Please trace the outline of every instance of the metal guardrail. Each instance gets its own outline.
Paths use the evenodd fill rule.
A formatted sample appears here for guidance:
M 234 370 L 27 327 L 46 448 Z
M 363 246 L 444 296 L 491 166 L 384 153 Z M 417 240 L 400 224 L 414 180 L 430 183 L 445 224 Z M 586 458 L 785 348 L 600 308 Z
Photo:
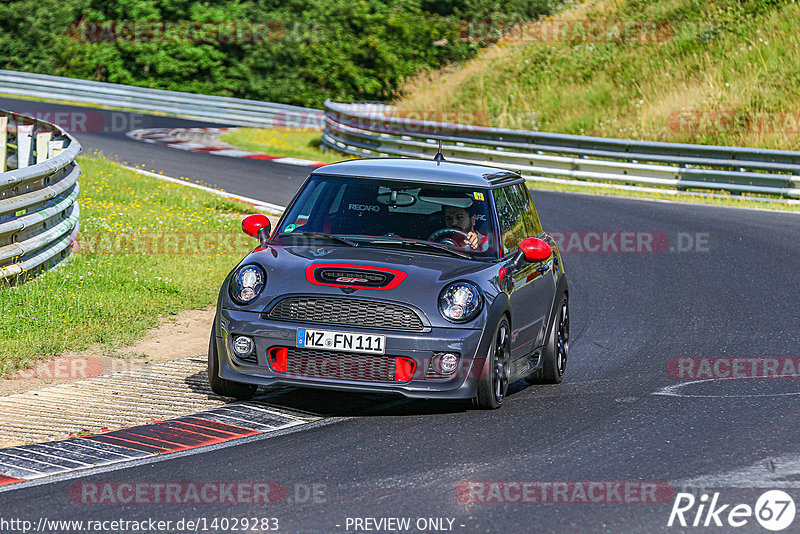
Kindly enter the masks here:
M 81 150 L 80 144 L 71 136 L 57 126 L 26 116 L 0 110 L 0 282 L 23 282 L 30 276 L 57 263 L 69 254 L 79 228 L 78 181 L 81 171 L 75 159 Z
M 140 87 L 13 71 L 0 70 L 0 93 L 64 100 L 170 114 L 225 124 L 261 127 L 292 125 L 306 128 L 322 126 L 323 111 L 302 107 L 251 100 L 145 88 Z
M 397 116 L 392 107 L 341 103 L 326 101 L 325 123 L 322 141 L 326 146 L 348 154 L 371 157 L 382 156 L 433 157 L 441 140 L 443 153 L 448 161 L 485 164 L 535 175 L 578 180 L 590 183 L 614 183 L 679 189 L 699 189 L 774 195 L 800 199 L 800 152 L 761 149 L 638 141 L 496 128 L 419 120 Z

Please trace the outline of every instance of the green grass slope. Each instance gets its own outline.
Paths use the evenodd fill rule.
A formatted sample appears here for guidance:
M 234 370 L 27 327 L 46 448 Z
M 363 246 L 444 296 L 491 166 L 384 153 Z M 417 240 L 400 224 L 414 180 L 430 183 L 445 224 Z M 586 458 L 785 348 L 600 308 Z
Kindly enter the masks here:
M 523 39 L 513 33 L 464 64 L 421 75 L 404 87 L 405 95 L 397 104 L 404 111 L 440 110 L 467 113 L 484 118 L 481 122 L 496 126 L 622 138 L 789 149 L 800 149 L 800 6 L 792 1 L 715 0 L 597 0 L 578 4 L 528 30 Z M 600 38 L 588 38 L 579 29 L 588 27 L 589 21 L 611 29 L 614 22 L 637 22 L 649 31 L 633 31 L 629 40 L 595 31 Z M 559 23 L 568 31 L 553 34 Z

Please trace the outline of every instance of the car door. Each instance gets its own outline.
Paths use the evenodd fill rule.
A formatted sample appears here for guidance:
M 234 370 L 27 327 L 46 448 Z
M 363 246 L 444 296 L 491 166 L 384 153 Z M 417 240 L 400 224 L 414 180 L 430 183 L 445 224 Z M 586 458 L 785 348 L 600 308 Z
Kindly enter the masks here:
M 538 237 L 543 233 L 533 210 L 529 193 L 522 183 L 495 190 L 494 194 L 501 234 L 501 249 L 511 275 L 511 283 L 508 288 L 512 309 L 512 328 L 511 339 L 512 359 L 522 358 L 536 348 L 535 343 L 540 340 L 543 325 L 553 299 L 554 289 L 552 273 L 552 255 L 547 261 L 536 263 L 524 263 L 515 269 L 510 267 L 522 240 L 528 237 Z
M 546 333 L 545 328 L 555 294 L 557 283 L 556 274 L 558 270 L 556 263 L 558 259 L 554 252 L 547 260 L 538 264 L 535 270 L 537 276 L 534 290 L 537 316 L 543 316 L 539 332 L 534 337 L 533 349 L 544 344 Z M 530 192 L 522 183 L 517 186 L 521 188 L 520 195 L 525 204 L 525 222 L 530 236 L 543 239 L 552 246 L 556 243 L 544 232 Z

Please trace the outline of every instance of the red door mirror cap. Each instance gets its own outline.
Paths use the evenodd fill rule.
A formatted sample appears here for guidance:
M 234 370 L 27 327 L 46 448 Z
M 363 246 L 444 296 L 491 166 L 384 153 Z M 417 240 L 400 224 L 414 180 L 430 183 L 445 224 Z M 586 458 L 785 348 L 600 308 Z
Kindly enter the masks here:
M 242 221 L 242 231 L 249 236 L 256 238 L 259 238 L 259 232 L 262 228 L 266 229 L 266 233 L 269 234 L 271 225 L 270 221 L 265 215 L 259 214 L 255 214 L 247 217 Z
M 552 247 L 544 240 L 537 238 L 526 238 L 520 243 L 519 248 L 523 253 L 527 262 L 540 262 L 549 258 L 552 254 Z

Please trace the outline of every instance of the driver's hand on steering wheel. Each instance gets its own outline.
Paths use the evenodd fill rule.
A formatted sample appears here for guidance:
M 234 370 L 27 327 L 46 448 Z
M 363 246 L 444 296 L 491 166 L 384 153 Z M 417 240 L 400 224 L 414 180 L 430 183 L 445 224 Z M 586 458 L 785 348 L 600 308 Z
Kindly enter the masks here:
M 478 250 L 481 248 L 480 237 L 478 233 L 473 230 L 467 233 L 467 245 L 474 250 Z

